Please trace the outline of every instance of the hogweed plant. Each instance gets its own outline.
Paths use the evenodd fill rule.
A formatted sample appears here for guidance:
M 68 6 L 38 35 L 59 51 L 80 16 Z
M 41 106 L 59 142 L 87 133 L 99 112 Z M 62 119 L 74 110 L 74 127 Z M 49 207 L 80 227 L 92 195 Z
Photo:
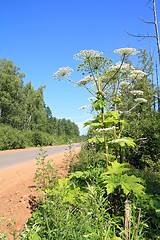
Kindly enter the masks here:
M 142 98 L 143 92 L 139 90 L 134 89 L 136 82 L 147 75 L 143 72 L 135 68 L 129 64 L 125 63 L 126 58 L 137 53 L 136 49 L 130 48 L 115 49 L 115 53 L 120 54 L 121 58 L 121 62 L 114 64 L 112 60 L 104 57 L 102 52 L 91 50 L 84 50 L 79 53 L 75 55 L 74 59 L 78 60 L 81 62 L 79 65 L 77 70 L 82 72 L 83 77 L 80 81 L 76 82 L 69 77 L 73 69 L 66 67 L 60 68 L 54 75 L 54 79 L 62 80 L 65 78 L 71 82 L 78 86 L 84 87 L 92 96 L 91 101 L 91 108 L 92 112 L 96 110 L 96 119 L 94 119 L 85 123 L 85 126 L 94 126 L 97 130 L 97 136 L 89 140 L 89 142 L 100 142 L 103 146 L 105 155 L 106 163 L 106 167 L 108 167 L 109 161 L 109 156 L 108 147 L 112 145 L 114 148 L 115 156 L 115 160 L 118 161 L 118 146 L 124 147 L 125 145 L 134 146 L 135 144 L 131 138 L 121 138 L 121 134 L 123 130 L 125 122 L 122 118 L 123 114 L 128 114 L 138 105 L 142 103 L 148 101 Z M 131 106 L 126 106 L 126 100 L 125 95 L 135 97 L 130 105 Z M 80 108 L 85 109 L 86 105 Z M 108 137 L 111 135 L 111 131 L 113 137 Z
M 77 70 L 82 72 L 83 77 L 80 81 L 76 82 L 70 78 L 71 73 L 74 69 L 62 67 L 54 75 L 54 79 L 61 80 L 65 78 L 77 86 L 83 87 L 93 96 L 89 99 L 91 102 L 91 112 L 96 113 L 96 117 L 86 122 L 83 126 L 93 126 L 96 131 L 96 136 L 88 140 L 88 142 L 93 142 L 100 143 L 104 152 L 105 156 L 107 172 L 102 175 L 102 179 L 105 185 L 108 194 L 113 194 L 116 188 L 119 188 L 121 194 L 125 194 L 127 200 L 131 192 L 137 196 L 142 194 L 144 189 L 141 179 L 122 173 L 129 170 L 125 168 L 124 164 L 119 164 L 120 154 L 119 150 L 128 146 L 135 146 L 133 139 L 128 137 L 121 137 L 126 121 L 124 117 L 130 114 L 133 109 L 135 110 L 138 105 L 148 102 L 143 97 L 143 91 L 137 89 L 138 82 L 146 76 L 146 73 L 134 67 L 129 63 L 128 58 L 129 56 L 138 54 L 135 48 L 124 48 L 120 49 L 116 49 L 114 52 L 119 54 L 121 58 L 120 62 L 113 64 L 112 60 L 104 57 L 102 52 L 91 50 L 84 50 L 75 55 L 74 59 L 81 61 Z M 109 158 L 109 146 L 114 154 L 114 162 L 111 162 Z M 79 109 L 86 109 L 85 105 Z M 126 239 L 128 239 L 128 233 L 126 233 Z

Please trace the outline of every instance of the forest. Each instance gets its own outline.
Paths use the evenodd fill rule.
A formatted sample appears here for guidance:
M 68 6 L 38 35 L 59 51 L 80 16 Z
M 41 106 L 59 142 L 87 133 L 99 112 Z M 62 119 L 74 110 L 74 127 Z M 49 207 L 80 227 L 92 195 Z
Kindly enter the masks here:
M 66 143 L 71 140 L 75 141 L 79 141 L 80 138 L 78 126 L 73 122 L 64 118 L 62 119 L 58 119 L 52 116 L 52 113 L 49 107 L 45 105 L 43 93 L 45 86 L 40 86 L 36 91 L 32 85 L 30 81 L 24 85 L 24 80 L 25 74 L 20 72 L 21 69 L 19 67 L 15 66 L 12 60 L 8 60 L 4 58 L 0 60 L 0 137 L 0 150 L 12 149 L 17 148 L 22 148 L 34 146 L 42 146 L 59 144 Z

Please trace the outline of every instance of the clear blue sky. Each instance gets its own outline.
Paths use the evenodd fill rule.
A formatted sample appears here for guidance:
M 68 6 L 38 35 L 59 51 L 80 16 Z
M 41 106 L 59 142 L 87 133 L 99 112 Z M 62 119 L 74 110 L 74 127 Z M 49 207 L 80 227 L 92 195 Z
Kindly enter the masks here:
M 150 8 L 151 4 L 147 5 L 148 0 L 115 0 L 111 1 L 107 0 L 58 0 L 7 0 L 1 1 L 0 8 L 0 58 L 6 58 L 13 61 L 15 65 L 21 68 L 21 72 L 26 74 L 24 83 L 31 81 L 34 88 L 36 89 L 42 85 L 46 85 L 44 92 L 45 105 L 49 106 L 54 116 L 58 118 L 64 118 L 69 119 L 80 125 L 88 118 L 92 118 L 86 112 L 77 110 L 80 107 L 89 103 L 85 100 L 91 96 L 82 88 L 76 87 L 71 83 L 66 80 L 62 81 L 53 80 L 53 73 L 57 71 L 60 67 L 70 67 L 74 69 L 73 80 L 77 81 L 81 79 L 81 75 L 75 72 L 79 62 L 73 59 L 74 55 L 84 49 L 89 50 L 91 49 L 103 52 L 105 57 L 112 58 L 115 62 L 119 61 L 119 57 L 113 51 L 118 48 L 126 47 L 141 48 L 149 48 L 149 39 L 141 41 L 127 35 L 124 30 L 137 34 L 140 33 L 154 33 L 154 26 L 143 23 L 140 19 L 141 16 L 147 21 L 153 21 L 153 16 Z M 157 0 L 157 13 L 159 12 L 160 4 Z M 156 52 L 156 44 L 151 46 Z M 85 131 L 80 129 L 82 134 Z

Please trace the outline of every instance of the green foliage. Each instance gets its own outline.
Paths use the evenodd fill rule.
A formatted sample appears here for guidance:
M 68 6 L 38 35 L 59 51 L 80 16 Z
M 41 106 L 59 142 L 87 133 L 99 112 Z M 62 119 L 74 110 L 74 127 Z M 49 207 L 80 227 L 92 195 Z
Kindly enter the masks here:
M 110 194 L 114 192 L 117 187 L 120 187 L 123 191 L 126 196 L 133 192 L 134 196 L 138 196 L 144 193 L 144 187 L 142 184 L 142 179 L 137 177 L 133 175 L 129 176 L 131 175 L 124 174 L 122 173 L 129 171 L 130 169 L 125 166 L 129 164 L 121 164 L 116 161 L 112 162 L 110 167 L 109 165 L 108 168 L 107 172 L 101 174 L 103 179 L 105 185 L 106 184 L 107 193 Z
M 126 136 L 131 137 L 133 138 L 136 144 L 135 148 L 127 148 L 124 155 L 125 160 L 130 162 L 133 165 L 137 167 L 143 168 L 147 166 L 152 168 L 154 164 L 154 168 L 156 171 L 156 164 L 158 168 L 158 161 L 160 154 L 159 142 L 160 132 L 160 128 L 159 113 L 154 112 L 150 113 L 145 111 L 140 114 L 139 120 L 137 122 L 137 116 L 130 116 L 130 124 L 126 125 L 125 129 L 123 134 Z
M 48 151 L 43 151 L 42 147 L 40 150 L 39 156 L 35 159 L 37 159 L 36 164 L 38 166 L 36 170 L 34 181 L 36 182 L 38 188 L 44 191 L 45 189 L 52 188 L 57 184 L 57 175 L 56 171 L 54 167 L 53 160 L 47 160 L 46 157 L 49 156 L 45 153 Z
M 26 74 L 20 73 L 21 69 L 13 64 L 13 61 L 5 59 L 1 59 L 0 62 L 0 125 L 0 131 L 3 130 L 6 134 L 6 138 L 2 132 L 0 145 L 0 149 L 2 150 L 14 148 L 22 148 L 26 146 L 48 145 L 52 144 L 53 140 L 53 135 L 57 142 L 63 143 L 67 143 L 68 140 L 71 139 L 75 141 L 79 141 L 80 139 L 78 126 L 74 123 L 69 120 L 63 119 L 57 119 L 52 117 L 52 114 L 49 108 L 45 106 L 44 98 L 43 93 L 45 86 L 40 86 L 36 91 L 29 81 L 25 86 L 23 80 Z M 30 129 L 34 134 L 27 133 Z
M 20 130 L 12 128 L 12 127 L 6 125 L 1 123 L 0 126 L 0 150 L 4 150 L 18 148 L 24 148 L 26 145 L 24 134 Z

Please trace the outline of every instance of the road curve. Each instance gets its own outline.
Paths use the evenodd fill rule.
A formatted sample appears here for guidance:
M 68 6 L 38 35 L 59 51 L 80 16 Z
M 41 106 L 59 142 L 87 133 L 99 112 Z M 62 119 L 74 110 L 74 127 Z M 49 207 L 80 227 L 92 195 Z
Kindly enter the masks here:
M 0 153 L 0 169 L 5 168 L 18 164 L 33 160 L 37 158 L 39 153 L 40 153 L 39 148 L 35 148 L 37 149 L 33 149 L 11 152 L 7 151 L 6 153 L 5 151 Z M 68 146 L 69 145 L 62 145 L 60 146 L 56 146 L 46 147 L 42 148 L 46 151 L 47 151 L 48 156 L 51 155 L 66 151 Z M 80 147 L 81 144 L 79 143 L 75 143 L 77 144 L 73 144 L 73 148 Z

